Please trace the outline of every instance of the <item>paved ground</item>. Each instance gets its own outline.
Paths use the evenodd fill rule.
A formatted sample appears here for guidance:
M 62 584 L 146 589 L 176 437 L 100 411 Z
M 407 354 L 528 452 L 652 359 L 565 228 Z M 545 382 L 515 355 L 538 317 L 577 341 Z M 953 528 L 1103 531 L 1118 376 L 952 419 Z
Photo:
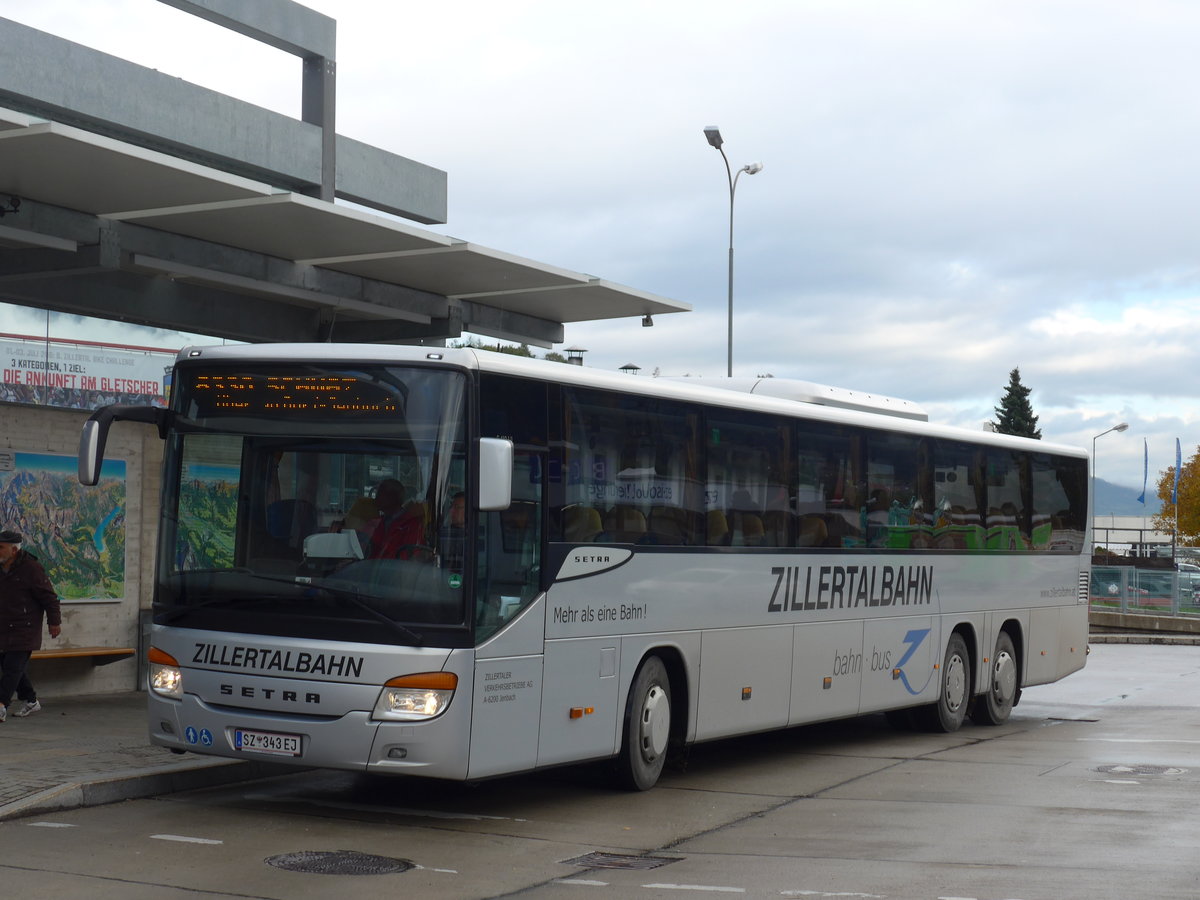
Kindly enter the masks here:
M 74 698 L 43 698 L 44 710 L 22 720 L 11 716 L 0 727 L 0 820 L 51 810 L 81 807 L 250 779 L 295 770 L 265 763 L 175 754 L 147 743 L 144 693 L 127 693 Z M 1120 635 L 1092 635 L 1091 643 L 1200 643 L 1200 636 Z
M 148 744 L 144 693 L 128 693 L 74 698 L 42 698 L 43 710 L 23 719 L 10 716 L 0 727 L 0 820 L 48 810 L 90 806 L 120 800 L 247 779 L 278 771 L 274 766 L 191 755 L 178 755 Z

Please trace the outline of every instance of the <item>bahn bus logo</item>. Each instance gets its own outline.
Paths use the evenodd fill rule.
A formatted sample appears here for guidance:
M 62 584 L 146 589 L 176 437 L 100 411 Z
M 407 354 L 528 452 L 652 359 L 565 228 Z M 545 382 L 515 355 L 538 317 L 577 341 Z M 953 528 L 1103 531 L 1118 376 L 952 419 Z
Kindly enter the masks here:
M 795 566 L 774 567 L 770 570 L 776 581 L 768 605 L 768 612 L 806 611 L 832 609 L 924 605 L 932 605 L 933 589 L 933 566 L 847 565 L 829 565 L 816 568 Z

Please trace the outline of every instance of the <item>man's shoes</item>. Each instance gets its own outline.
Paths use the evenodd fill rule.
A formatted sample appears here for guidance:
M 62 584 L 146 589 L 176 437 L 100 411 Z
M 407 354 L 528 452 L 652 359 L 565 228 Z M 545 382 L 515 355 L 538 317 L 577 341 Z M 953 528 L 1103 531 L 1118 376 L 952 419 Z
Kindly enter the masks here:
M 14 717 L 26 717 L 43 709 L 39 701 L 36 699 L 32 701 L 23 701 L 21 706 L 13 711 Z
M 7 708 L 0 705 L 0 723 L 5 722 L 7 715 Z

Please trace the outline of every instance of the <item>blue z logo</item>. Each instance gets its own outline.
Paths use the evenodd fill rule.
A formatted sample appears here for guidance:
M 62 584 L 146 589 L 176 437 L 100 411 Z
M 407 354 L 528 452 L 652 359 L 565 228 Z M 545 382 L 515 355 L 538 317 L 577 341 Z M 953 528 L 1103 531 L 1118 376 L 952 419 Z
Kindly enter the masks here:
M 909 682 L 903 668 L 905 664 L 913 655 L 929 634 L 931 629 L 913 629 L 907 632 L 903 640 L 908 646 L 908 650 L 898 662 L 896 666 L 899 678 L 908 692 L 913 695 L 920 695 L 925 689 L 932 678 L 933 672 L 932 668 L 925 684 L 918 689 L 914 689 Z

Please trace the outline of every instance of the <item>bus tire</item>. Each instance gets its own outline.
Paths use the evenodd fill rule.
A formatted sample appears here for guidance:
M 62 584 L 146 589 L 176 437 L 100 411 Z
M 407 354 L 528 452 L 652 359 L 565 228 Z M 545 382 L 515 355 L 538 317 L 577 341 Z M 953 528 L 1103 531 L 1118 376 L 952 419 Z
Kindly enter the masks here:
M 954 632 L 949 639 L 940 672 L 940 688 L 938 701 L 919 710 L 922 723 L 928 731 L 950 733 L 958 730 L 965 718 L 970 699 L 970 657 L 965 641 L 959 633 Z
M 1007 721 L 1017 698 L 1019 676 L 1015 649 L 1010 635 L 1005 631 L 998 635 L 989 670 L 987 689 L 975 701 L 972 711 L 973 722 L 984 725 L 999 725 Z
M 622 748 L 617 764 L 617 773 L 620 784 L 632 790 L 649 790 L 657 781 L 665 763 L 671 728 L 670 682 L 666 668 L 659 656 L 650 656 L 642 664 L 630 688 L 624 722 Z

